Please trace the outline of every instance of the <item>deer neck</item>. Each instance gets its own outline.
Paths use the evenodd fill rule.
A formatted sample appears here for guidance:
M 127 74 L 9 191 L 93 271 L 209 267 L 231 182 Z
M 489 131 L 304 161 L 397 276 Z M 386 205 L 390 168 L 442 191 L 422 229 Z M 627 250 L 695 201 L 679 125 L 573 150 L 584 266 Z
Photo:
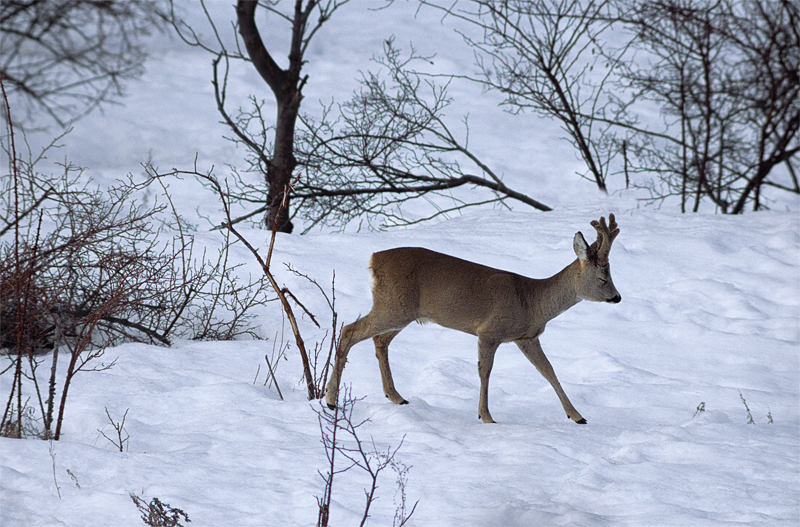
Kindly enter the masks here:
M 551 320 L 582 300 L 578 295 L 578 281 L 581 268 L 579 261 L 575 261 L 550 278 L 536 280 L 535 289 L 532 296 L 537 316 L 541 318 L 543 323 Z

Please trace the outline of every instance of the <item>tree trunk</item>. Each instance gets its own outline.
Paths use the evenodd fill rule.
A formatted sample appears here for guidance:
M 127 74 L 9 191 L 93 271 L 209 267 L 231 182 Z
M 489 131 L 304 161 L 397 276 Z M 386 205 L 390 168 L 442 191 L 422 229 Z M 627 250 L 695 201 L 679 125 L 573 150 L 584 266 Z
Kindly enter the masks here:
M 266 217 L 266 226 L 270 229 L 276 228 L 278 232 L 291 233 L 293 226 L 289 218 L 289 189 L 293 172 L 298 162 L 293 153 L 293 144 L 295 124 L 299 108 L 299 92 L 294 92 L 298 97 L 297 101 L 279 101 L 279 106 L 273 155 L 266 174 L 268 190 L 268 209 Z
M 267 228 L 288 233 L 292 232 L 293 224 L 289 221 L 290 213 L 288 190 L 297 161 L 293 153 L 295 125 L 302 97 L 301 91 L 300 70 L 302 66 L 302 55 L 300 44 L 305 25 L 304 13 L 300 10 L 301 2 L 297 2 L 297 8 L 293 25 L 292 48 L 289 57 L 289 69 L 282 70 L 273 59 L 264 45 L 255 22 L 255 13 L 258 3 L 253 1 L 239 0 L 236 7 L 240 33 L 248 54 L 254 66 L 273 92 L 278 106 L 273 154 L 267 170 L 266 181 L 268 187 L 266 224 Z

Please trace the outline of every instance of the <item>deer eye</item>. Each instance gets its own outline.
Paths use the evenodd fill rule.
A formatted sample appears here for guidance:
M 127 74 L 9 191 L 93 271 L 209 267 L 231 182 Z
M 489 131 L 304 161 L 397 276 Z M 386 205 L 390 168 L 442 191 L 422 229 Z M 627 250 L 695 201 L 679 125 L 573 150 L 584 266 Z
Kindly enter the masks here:
M 607 281 L 606 279 L 602 277 L 598 277 L 599 281 L 604 284 L 608 282 Z

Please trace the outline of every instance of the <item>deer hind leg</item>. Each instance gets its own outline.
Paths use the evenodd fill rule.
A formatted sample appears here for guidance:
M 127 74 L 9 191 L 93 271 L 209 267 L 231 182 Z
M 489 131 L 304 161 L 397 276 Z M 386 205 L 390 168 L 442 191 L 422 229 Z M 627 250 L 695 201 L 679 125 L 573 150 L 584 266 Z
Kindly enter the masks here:
M 344 326 L 340 335 L 340 340 L 337 347 L 333 366 L 329 380 L 326 386 L 326 403 L 330 409 L 335 409 L 338 397 L 338 390 L 340 381 L 344 367 L 347 361 L 347 356 L 351 347 L 359 342 L 371 337 L 369 333 L 370 323 L 370 318 L 368 314 L 366 317 L 360 318 L 350 325 Z
M 397 404 L 408 404 L 408 401 L 403 398 L 396 390 L 394 384 L 388 358 L 388 347 L 390 343 L 401 330 L 395 330 L 373 337 L 374 342 L 381 375 L 384 393 L 389 400 Z
M 383 321 L 371 313 L 343 328 L 340 337 L 340 341 L 329 380 L 326 386 L 326 402 L 329 408 L 334 409 L 337 401 L 339 385 L 348 354 L 352 346 L 367 339 L 392 331 L 397 332 L 411 322 L 410 320 L 399 326 L 388 321 Z
M 565 411 L 568 417 L 579 424 L 586 424 L 586 421 L 574 407 L 563 390 L 548 359 L 546 357 L 542 349 L 538 337 L 533 339 L 523 339 L 515 341 L 523 353 L 552 386 L 560 400 Z
M 480 381 L 479 418 L 485 423 L 495 423 L 489 411 L 488 404 L 488 391 L 489 379 L 493 365 L 495 354 L 500 342 L 495 340 L 479 337 L 478 346 L 479 355 L 478 366 Z

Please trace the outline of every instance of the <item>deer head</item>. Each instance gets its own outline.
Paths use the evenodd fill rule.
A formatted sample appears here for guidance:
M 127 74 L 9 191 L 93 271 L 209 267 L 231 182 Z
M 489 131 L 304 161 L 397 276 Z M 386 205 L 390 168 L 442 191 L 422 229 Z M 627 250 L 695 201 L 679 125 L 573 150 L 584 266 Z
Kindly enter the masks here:
M 597 240 L 589 247 L 581 232 L 576 233 L 573 244 L 575 252 L 578 257 L 581 269 L 579 276 L 578 293 L 580 298 L 593 301 L 616 303 L 621 302 L 621 296 L 614 286 L 610 273 L 609 252 L 613 241 L 620 232 L 613 214 L 609 214 L 608 226 L 602 216 L 599 221 L 592 221 L 591 224 L 597 232 Z

